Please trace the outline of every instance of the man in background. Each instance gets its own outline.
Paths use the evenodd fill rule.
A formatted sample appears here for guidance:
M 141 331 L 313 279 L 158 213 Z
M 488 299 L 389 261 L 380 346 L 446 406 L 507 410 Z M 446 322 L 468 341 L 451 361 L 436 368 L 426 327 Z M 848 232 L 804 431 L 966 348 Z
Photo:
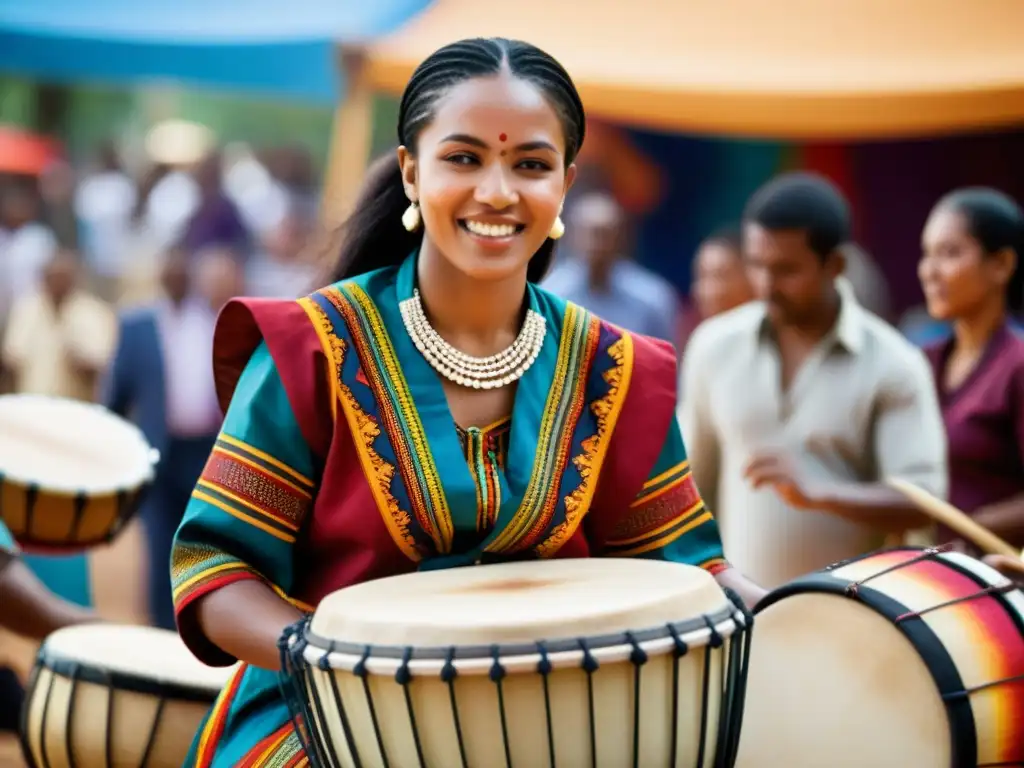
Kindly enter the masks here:
M 83 291 L 79 286 L 79 258 L 73 251 L 62 249 L 43 267 L 41 287 L 18 298 L 14 303 L 3 340 L 2 363 L 13 375 L 14 392 L 59 396 L 89 401 L 94 399 L 98 377 L 108 364 L 115 345 L 116 323 L 114 312 L 107 304 Z
M 730 562 L 769 589 L 805 573 L 877 548 L 884 535 L 925 525 L 925 519 L 905 497 L 882 482 L 890 476 L 908 480 L 941 497 L 946 491 L 945 435 L 933 383 L 926 359 L 892 327 L 862 307 L 844 278 L 841 246 L 849 240 L 850 224 L 847 202 L 830 182 L 813 174 L 788 174 L 769 182 L 752 197 L 744 214 L 744 256 L 757 300 L 704 322 L 693 335 L 685 353 L 681 419 L 696 483 L 719 521 Z
M 614 198 L 604 192 L 590 192 L 579 198 L 567 213 L 567 257 L 556 264 L 542 286 L 553 293 L 577 304 L 624 329 L 676 343 L 679 302 L 675 289 L 664 279 L 628 258 L 626 216 Z
M 172 540 L 196 482 L 213 447 L 222 417 L 216 395 L 212 367 L 212 345 L 216 314 L 228 299 L 241 293 L 241 268 L 229 250 L 204 251 L 193 259 L 183 250 L 170 251 L 162 272 L 163 299 L 156 304 L 126 313 L 121 319 L 118 347 L 104 385 L 104 403 L 115 413 L 132 419 L 160 454 L 155 480 L 141 511 L 147 542 L 149 608 L 153 625 L 171 630 L 176 626 L 170 589 L 169 562 Z

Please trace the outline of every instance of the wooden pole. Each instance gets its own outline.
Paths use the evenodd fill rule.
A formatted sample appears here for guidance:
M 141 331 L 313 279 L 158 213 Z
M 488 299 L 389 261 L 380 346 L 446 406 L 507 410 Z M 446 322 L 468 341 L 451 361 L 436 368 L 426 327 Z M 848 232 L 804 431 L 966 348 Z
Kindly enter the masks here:
M 358 46 L 338 46 L 338 63 L 345 75 L 347 91 L 335 114 L 321 206 L 322 224 L 327 231 L 333 231 L 344 221 L 354 203 L 367 166 L 372 144 L 373 91 L 368 77 L 364 50 Z

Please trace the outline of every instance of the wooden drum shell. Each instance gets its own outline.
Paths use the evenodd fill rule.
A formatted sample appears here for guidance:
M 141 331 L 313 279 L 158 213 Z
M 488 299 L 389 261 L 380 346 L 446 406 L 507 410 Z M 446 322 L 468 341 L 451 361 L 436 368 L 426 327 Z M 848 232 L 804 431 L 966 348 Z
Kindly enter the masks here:
M 58 631 L 73 640 L 81 636 L 84 653 L 68 652 L 67 642 L 57 651 L 44 642 L 28 684 L 21 716 L 21 744 L 28 768 L 181 768 L 197 731 L 233 670 L 205 668 L 192 658 L 174 633 L 142 627 L 123 627 L 96 624 Z M 128 657 L 134 664 L 141 650 L 149 668 L 131 671 L 121 666 Z M 97 653 L 110 657 L 110 664 L 95 663 Z M 160 641 L 142 646 L 148 638 Z

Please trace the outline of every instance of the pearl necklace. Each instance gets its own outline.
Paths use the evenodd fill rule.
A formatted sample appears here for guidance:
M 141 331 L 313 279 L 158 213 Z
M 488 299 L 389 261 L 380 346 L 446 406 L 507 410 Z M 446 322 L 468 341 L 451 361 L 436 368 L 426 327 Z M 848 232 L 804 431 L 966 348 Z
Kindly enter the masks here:
M 415 289 L 412 297 L 399 304 L 406 331 L 417 349 L 432 367 L 445 378 L 461 386 L 476 389 L 494 389 L 509 385 L 523 376 L 535 361 L 543 344 L 546 331 L 545 319 L 532 309 L 528 310 L 524 323 L 517 337 L 508 348 L 488 357 L 473 357 L 462 352 L 444 340 L 430 324 L 424 312 L 419 290 Z

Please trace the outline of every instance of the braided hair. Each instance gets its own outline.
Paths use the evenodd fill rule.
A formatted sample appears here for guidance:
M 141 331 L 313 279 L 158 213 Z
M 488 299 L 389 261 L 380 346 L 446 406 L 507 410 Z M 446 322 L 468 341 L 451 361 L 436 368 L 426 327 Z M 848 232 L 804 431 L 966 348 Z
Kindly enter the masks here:
M 965 223 L 968 234 L 978 242 L 984 255 L 991 256 L 1006 249 L 1014 250 L 1018 264 L 1006 287 L 1007 308 L 1015 315 L 1024 308 L 1024 270 L 1020 262 L 1024 257 L 1024 211 L 1011 197 L 995 189 L 983 187 L 967 187 L 955 190 L 944 197 L 935 205 L 936 209 L 949 209 L 958 212 Z
M 566 168 L 574 161 L 583 142 L 585 131 L 585 113 L 581 99 L 569 74 L 553 57 L 529 43 L 501 38 L 474 38 L 452 43 L 436 51 L 419 65 L 406 86 L 400 104 L 397 133 L 399 142 L 414 154 L 419 136 L 433 119 L 439 99 L 453 87 L 469 79 L 496 75 L 504 71 L 539 87 L 558 116 L 564 133 Z M 353 212 L 342 226 L 340 253 L 331 277 L 332 282 L 400 263 L 418 246 L 421 234 L 406 232 L 400 220 L 409 203 L 404 190 L 402 174 L 396 153 L 392 152 L 371 164 Z M 537 283 L 549 269 L 556 243 L 548 238 L 529 262 L 528 279 Z

